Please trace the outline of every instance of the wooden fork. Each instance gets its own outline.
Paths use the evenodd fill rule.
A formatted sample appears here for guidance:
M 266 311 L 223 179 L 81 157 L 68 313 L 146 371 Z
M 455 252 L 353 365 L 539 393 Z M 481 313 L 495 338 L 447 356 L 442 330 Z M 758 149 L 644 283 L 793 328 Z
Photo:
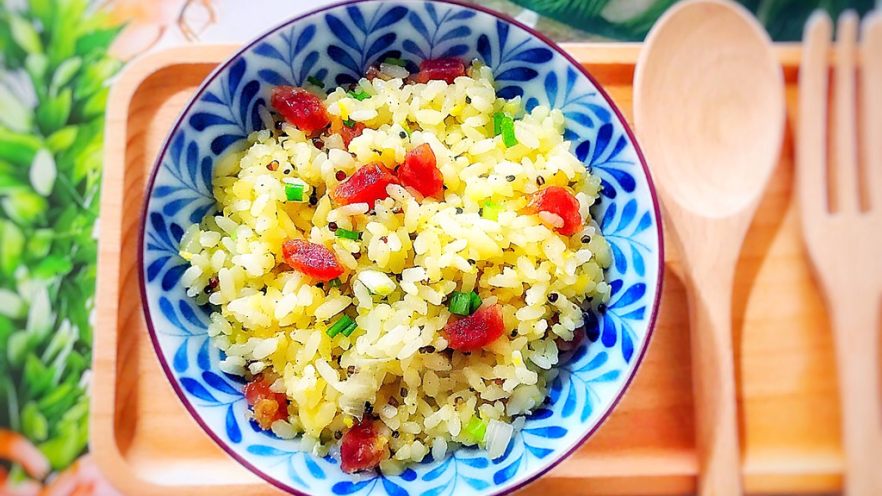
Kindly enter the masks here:
M 817 278 L 824 290 L 833 328 L 838 367 L 845 463 L 845 488 L 848 495 L 882 495 L 882 408 L 880 404 L 880 382 L 878 321 L 882 288 L 882 14 L 876 12 L 865 18 L 858 48 L 858 16 L 853 12 L 846 12 L 838 19 L 832 115 L 827 115 L 828 81 L 828 53 L 831 41 L 831 19 L 822 13 L 815 13 L 806 26 L 799 80 L 799 111 L 797 135 L 797 183 L 803 235 Z M 859 57 L 861 62 L 860 81 L 857 85 L 856 64 Z

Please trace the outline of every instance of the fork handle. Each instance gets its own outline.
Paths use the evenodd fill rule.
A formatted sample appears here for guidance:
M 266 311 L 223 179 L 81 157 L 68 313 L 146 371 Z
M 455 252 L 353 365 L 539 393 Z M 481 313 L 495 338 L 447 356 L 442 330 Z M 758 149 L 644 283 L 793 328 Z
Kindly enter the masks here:
M 843 442 L 846 459 L 845 470 L 845 488 L 848 495 L 861 496 L 882 494 L 882 476 L 879 471 L 882 460 L 882 406 L 880 402 L 879 373 L 878 300 L 874 291 L 858 294 L 841 295 L 834 304 L 832 310 L 834 337 L 838 367 L 838 383 L 840 392 Z

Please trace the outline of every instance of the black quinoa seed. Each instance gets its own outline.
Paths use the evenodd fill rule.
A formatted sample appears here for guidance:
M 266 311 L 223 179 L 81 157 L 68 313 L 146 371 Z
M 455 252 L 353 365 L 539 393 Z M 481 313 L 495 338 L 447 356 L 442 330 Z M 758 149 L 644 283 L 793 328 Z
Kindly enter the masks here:
M 559 296 L 558 293 L 554 292 L 553 292 L 549 294 L 548 297 L 549 302 L 553 303 L 557 301 Z
M 400 396 L 403 398 L 407 396 L 408 392 L 407 388 L 402 387 L 400 390 Z
M 335 173 L 335 177 L 338 181 L 342 181 L 346 178 L 346 174 L 344 171 L 340 170 Z
M 334 438 L 338 440 L 342 438 L 343 434 L 342 431 L 335 431 L 334 434 Z
M 514 175 L 508 175 L 507 177 L 506 175 L 506 180 L 509 182 L 514 182 L 516 178 Z
M 606 313 L 607 307 L 605 304 L 601 303 L 597 305 L 597 311 L 602 314 Z
M 350 375 L 350 376 L 355 374 L 357 370 L 356 367 L 357 366 L 351 365 L 347 367 L 347 374 Z
M 309 204 L 313 206 L 317 205 L 318 201 L 318 197 L 314 194 L 310 196 Z
M 456 209 L 456 213 L 458 214 L 462 214 L 464 211 L 461 207 L 457 207 Z
M 284 122 L 280 120 L 276 120 L 278 121 L 275 121 L 274 126 L 276 130 L 282 130 Z
M 373 410 L 373 405 L 368 401 L 366 401 L 364 405 L 364 411 L 366 415 L 368 415 L 372 414 Z
M 407 137 L 407 133 L 405 131 L 401 131 L 399 134 L 400 138 L 402 139 L 406 139 Z
M 536 181 L 537 185 L 541 186 L 545 184 L 545 180 L 543 176 L 537 176 Z
M 288 175 L 292 172 L 292 170 L 288 168 L 287 168 L 283 170 L 283 174 Z
M 391 435 L 394 438 L 398 438 L 400 435 L 399 431 L 393 431 Z
M 419 352 L 422 353 L 431 353 L 435 352 L 435 347 L 431 345 L 427 345 L 429 346 L 424 346 L 419 348 Z
M 332 232 L 333 232 L 337 231 L 338 227 L 338 225 L 334 222 L 333 221 L 328 223 L 328 229 Z
M 582 235 L 581 242 L 584 244 L 586 244 L 590 242 L 592 238 L 588 235 L 584 235 L 583 237 Z
M 466 96 L 465 101 L 466 104 L 470 104 L 472 103 L 472 99 L 468 96 Z
M 518 335 L 518 331 L 517 330 L 513 330 L 510 335 L 513 338 L 517 336 Z
M 476 261 L 473 259 L 469 259 L 467 260 L 469 264 L 474 265 L 476 264 Z

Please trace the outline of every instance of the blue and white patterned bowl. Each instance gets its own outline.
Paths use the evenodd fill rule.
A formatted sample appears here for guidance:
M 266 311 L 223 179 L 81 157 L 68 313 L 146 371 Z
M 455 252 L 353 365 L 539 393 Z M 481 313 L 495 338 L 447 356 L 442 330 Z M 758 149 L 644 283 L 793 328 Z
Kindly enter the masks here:
M 140 269 L 142 299 L 151 337 L 163 369 L 186 407 L 207 433 L 235 459 L 277 487 L 294 493 L 417 496 L 496 494 L 512 491 L 535 479 L 571 453 L 596 430 L 623 395 L 647 347 L 655 319 L 662 279 L 662 241 L 658 204 L 644 160 L 622 116 L 602 89 L 579 64 L 541 34 L 486 9 L 446 1 L 358 1 L 329 7 L 284 23 L 245 47 L 207 78 L 170 133 L 150 179 L 141 236 Z M 280 440 L 247 420 L 242 381 L 218 370 L 219 352 L 210 345 L 206 332 L 209 310 L 195 306 L 179 282 L 187 263 L 176 254 L 183 229 L 201 219 L 213 206 L 211 182 L 217 158 L 262 125 L 258 110 L 266 106 L 272 85 L 300 85 L 310 76 L 341 85 L 358 79 L 366 67 L 392 54 L 416 63 L 425 58 L 453 56 L 467 60 L 478 58 L 494 69 L 499 95 L 509 98 L 520 94 L 529 109 L 540 103 L 561 109 L 566 117 L 566 135 L 579 159 L 603 180 L 602 201 L 592 210 L 612 248 L 614 263 L 605 274 L 613 289 L 606 313 L 587 315 L 588 339 L 564 367 L 551 387 L 549 401 L 529 418 L 501 458 L 490 460 L 481 449 L 462 449 L 442 460 L 427 460 L 394 477 L 354 477 L 341 472 L 338 459 L 316 457 L 301 450 L 299 441 Z

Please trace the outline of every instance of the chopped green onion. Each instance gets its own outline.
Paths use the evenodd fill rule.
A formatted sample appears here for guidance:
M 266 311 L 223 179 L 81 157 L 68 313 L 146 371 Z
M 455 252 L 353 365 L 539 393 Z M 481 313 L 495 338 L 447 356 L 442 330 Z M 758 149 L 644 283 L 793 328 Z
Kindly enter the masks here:
M 324 85 L 323 81 L 314 76 L 309 76 L 308 78 L 307 76 L 307 81 L 312 84 L 319 87 L 320 88 L 324 88 L 325 85 Z
M 351 128 L 355 127 L 356 124 L 354 120 L 349 119 L 345 119 L 344 121 L 343 119 L 343 124 L 347 127 Z
M 469 293 L 470 301 L 470 313 L 474 313 L 482 304 L 482 300 L 478 294 L 474 291 Z
M 450 299 L 449 306 L 449 311 L 454 314 L 465 316 L 470 315 L 471 298 L 469 294 L 456 291 L 454 291 Z
M 506 115 L 506 119 L 501 123 L 501 132 L 504 143 L 506 147 L 511 147 L 517 145 L 518 141 L 515 135 L 514 126 L 514 122 L 512 118 Z
M 362 101 L 368 98 L 370 98 L 371 95 L 364 90 L 363 89 L 359 89 L 356 93 L 356 91 L 352 91 L 348 92 L 349 96 L 356 99 L 357 100 Z
M 407 63 L 403 60 L 399 58 L 393 57 L 388 57 L 382 62 L 384 63 L 401 67 L 405 67 Z
M 342 285 L 342 283 L 340 279 L 338 278 L 334 278 L 329 281 L 329 287 L 333 288 L 334 287 L 338 287 Z
M 288 201 L 302 201 L 304 196 L 304 190 L 305 188 L 303 184 L 295 183 L 285 183 L 285 191 L 286 197 Z
M 326 334 L 332 338 L 349 328 L 349 326 L 354 326 L 355 324 L 353 320 L 345 314 L 337 320 L 332 326 L 327 329 Z
M 477 443 L 483 442 L 486 433 L 487 423 L 476 416 L 471 418 L 465 429 L 469 436 L 473 438 Z
M 493 118 L 494 136 L 498 136 L 502 131 L 502 123 L 508 116 L 502 112 L 498 112 L 494 114 Z
M 357 328 L 357 323 L 353 322 L 347 326 L 342 332 L 342 333 L 345 337 L 349 337 Z
M 498 220 L 498 216 L 501 210 L 501 206 L 491 201 L 487 201 L 482 204 L 481 214 L 483 218 L 490 220 L 496 221 Z
M 341 228 L 339 228 L 335 231 L 335 235 L 340 238 L 352 240 L 358 240 L 361 234 L 357 231 L 353 231 Z

